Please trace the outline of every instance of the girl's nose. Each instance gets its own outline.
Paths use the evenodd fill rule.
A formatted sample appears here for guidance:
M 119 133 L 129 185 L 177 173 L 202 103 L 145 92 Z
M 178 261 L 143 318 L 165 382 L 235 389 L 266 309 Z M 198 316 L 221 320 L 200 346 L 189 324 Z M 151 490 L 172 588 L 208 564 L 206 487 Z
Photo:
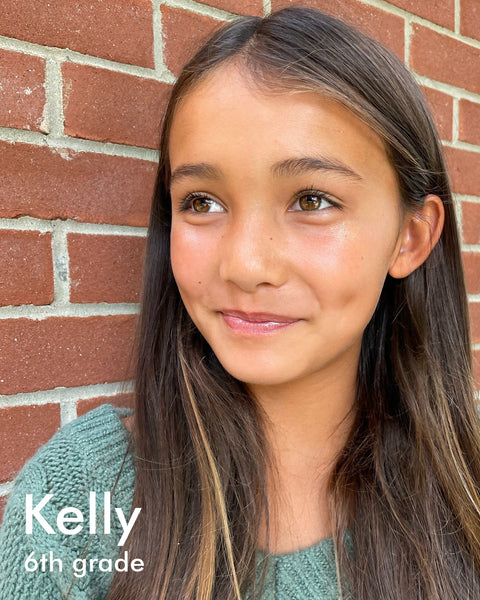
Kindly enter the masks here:
M 287 278 L 287 266 L 285 258 L 285 245 L 280 238 L 278 227 L 273 220 L 261 219 L 253 215 L 249 215 L 232 223 L 222 237 L 219 250 L 220 254 L 220 275 L 223 280 L 233 283 L 244 291 L 251 293 L 256 291 L 260 285 L 269 285 L 275 287 L 283 286 Z

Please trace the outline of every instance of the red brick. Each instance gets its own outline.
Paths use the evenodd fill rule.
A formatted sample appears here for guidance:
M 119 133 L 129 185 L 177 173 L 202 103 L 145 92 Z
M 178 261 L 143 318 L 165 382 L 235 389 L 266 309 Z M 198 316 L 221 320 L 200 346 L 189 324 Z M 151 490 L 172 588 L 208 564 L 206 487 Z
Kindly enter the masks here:
M 421 89 L 426 99 L 435 121 L 440 137 L 445 140 L 452 140 L 453 120 L 453 98 L 449 95 L 430 88 L 427 88 L 422 86 Z
M 480 302 L 470 302 L 469 305 L 470 317 L 471 325 L 472 343 L 476 344 L 480 342 Z
M 224 22 L 205 16 L 191 13 L 185 10 L 165 6 L 161 6 L 162 20 L 162 33 L 164 41 L 164 59 L 167 66 L 174 75 L 178 75 L 182 67 L 201 46 L 203 42 L 207 40 L 215 30 L 226 24 Z
M 480 145 L 480 104 L 463 99 L 461 99 L 459 103 L 459 140 L 478 145 Z
M 118 407 L 125 408 L 134 408 L 134 403 L 135 395 L 132 391 L 111 396 L 105 396 L 87 399 L 78 400 L 76 404 L 77 410 L 77 415 L 80 416 L 97 407 L 104 404 L 111 404 Z
M 149 161 L 85 152 L 78 153 L 70 150 L 43 147 L 20 143 L 0 142 L 0 217 L 12 218 L 26 215 L 44 219 L 73 219 L 78 221 L 143 226 L 147 225 L 156 172 L 156 164 Z
M 67 62 L 63 64 L 64 87 L 63 98 L 65 121 L 65 133 L 74 137 L 153 148 L 158 148 L 160 136 L 160 124 L 166 105 L 170 86 L 164 83 L 127 74 Z
M 316 8 L 344 20 L 388 47 L 403 61 L 404 57 L 404 19 L 380 9 L 352 0 L 272 0 L 272 11 L 292 5 Z
M 463 225 L 463 239 L 466 244 L 480 244 L 480 204 L 465 201 L 462 203 Z
M 417 73 L 480 94 L 480 78 L 478 74 L 480 70 L 480 50 L 462 42 L 436 32 L 420 25 L 414 24 L 410 52 L 410 64 Z
M 140 294 L 145 243 L 145 238 L 130 236 L 68 234 L 68 248 L 70 260 L 70 274 L 71 282 L 70 301 L 75 302 L 138 302 Z
M 480 5 L 478 0 L 460 0 L 460 31 L 463 35 L 480 40 Z
M 448 164 L 452 188 L 455 193 L 474 195 L 480 195 L 480 154 L 476 153 L 449 147 L 444 147 L 444 152 Z
M 0 50 L 0 126 L 7 127 L 40 131 L 47 131 L 42 123 L 45 100 L 45 60 L 41 58 L 5 50 Z
M 393 4 L 410 12 L 447 28 L 454 30 L 455 24 L 455 0 L 389 0 L 389 4 Z
M 0 27 L 0 35 L 25 40 L 43 45 L 70 49 L 82 53 L 101 57 L 124 63 L 133 64 L 149 67 L 154 67 L 153 50 L 152 4 L 150 0 L 133 0 L 129 2 L 114 0 L 77 0 L 73 3 L 69 0 L 22 0 L 21 9 L 17 0 L 2 0 Z
M 0 305 L 17 305 L 28 304 L 41 305 L 50 304 L 53 300 L 54 291 L 53 282 L 53 269 L 51 247 L 51 234 L 32 231 L 1 230 L 0 235 Z
M 50 389 L 61 386 L 68 387 L 127 380 L 131 379 L 131 373 L 127 366 L 131 353 L 136 315 L 112 315 L 91 317 L 53 317 L 38 321 L 21 318 L 0 320 L 0 394 L 10 394 Z
M 60 426 L 60 405 L 53 404 L 35 405 L 0 408 L 0 448 L 8 448 L 8 453 L 4 453 L 0 466 L 0 484 L 14 478 L 25 462 L 33 456 L 38 448 L 44 444 L 53 436 Z
M 480 252 L 463 252 L 463 260 L 464 264 L 467 288 L 467 292 L 470 294 L 480 294 Z
M 228 11 L 235 14 L 244 15 L 250 15 L 263 16 L 263 0 L 197 0 L 197 1 L 207 5 Z

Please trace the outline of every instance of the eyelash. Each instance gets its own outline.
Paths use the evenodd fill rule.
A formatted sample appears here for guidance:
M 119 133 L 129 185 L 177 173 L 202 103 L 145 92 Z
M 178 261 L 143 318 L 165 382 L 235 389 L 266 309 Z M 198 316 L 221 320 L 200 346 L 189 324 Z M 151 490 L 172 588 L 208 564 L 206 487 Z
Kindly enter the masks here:
M 305 189 L 295 194 L 295 200 L 292 205 L 292 206 L 298 203 L 302 197 L 310 195 L 319 197 L 321 201 L 326 201 L 334 208 L 342 209 L 341 205 L 334 200 L 333 197 L 326 193 L 317 190 L 312 186 L 311 188 Z M 200 192 L 192 192 L 180 201 L 179 208 L 179 212 L 191 211 L 197 214 L 202 214 L 201 211 L 194 211 L 191 205 L 192 201 L 198 198 L 200 198 L 220 204 L 216 201 L 208 197 L 207 194 Z M 321 209 L 300 211 L 290 211 L 293 212 L 321 212 Z M 206 214 L 211 211 L 205 211 Z
M 193 192 L 188 194 L 184 199 L 182 199 L 179 205 L 179 212 L 184 212 L 190 210 L 198 214 L 201 214 L 200 211 L 193 211 L 191 204 L 194 199 L 200 198 L 208 200 L 213 201 L 212 199 L 208 197 L 205 193 L 199 192 Z

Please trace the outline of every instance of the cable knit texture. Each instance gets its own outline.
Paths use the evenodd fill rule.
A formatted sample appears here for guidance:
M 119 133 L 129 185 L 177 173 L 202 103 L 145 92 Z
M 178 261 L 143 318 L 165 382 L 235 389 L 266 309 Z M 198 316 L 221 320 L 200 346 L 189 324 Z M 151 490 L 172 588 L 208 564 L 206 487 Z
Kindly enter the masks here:
M 122 508 L 128 522 L 132 506 L 135 479 L 132 453 L 127 446 L 132 437 L 120 419 L 132 413 L 127 409 L 118 409 L 106 403 L 63 427 L 25 466 L 17 477 L 5 511 L 4 521 L 0 534 L 0 599 L 5 600 L 65 600 L 69 592 L 68 600 L 103 600 L 113 579 L 113 572 L 101 572 L 96 562 L 92 571 L 87 570 L 85 577 L 76 577 L 73 568 L 74 560 L 80 558 L 114 560 L 124 553 L 118 544 L 123 531 L 113 507 Z M 337 589 L 332 539 L 326 539 L 312 547 L 287 554 L 269 556 L 265 591 L 262 600 L 337 600 Z M 104 493 L 113 489 L 118 476 L 118 481 L 111 499 L 111 534 L 104 534 L 102 518 L 95 534 L 89 534 L 89 492 L 96 492 L 98 521 L 102 514 Z M 55 534 L 47 534 L 34 517 L 32 534 L 25 534 L 25 494 L 33 494 L 33 508 L 48 494 L 53 494 L 52 498 L 41 510 L 41 514 L 55 530 Z M 75 535 L 67 535 L 58 531 L 56 518 L 59 510 L 68 506 L 79 508 L 84 517 L 83 529 Z M 27 572 L 25 562 L 31 552 L 37 561 L 42 555 L 62 559 L 62 572 L 55 563 L 51 573 L 48 560 L 45 571 Z M 79 523 L 66 523 L 67 528 L 74 529 Z M 259 564 L 267 557 L 260 553 Z

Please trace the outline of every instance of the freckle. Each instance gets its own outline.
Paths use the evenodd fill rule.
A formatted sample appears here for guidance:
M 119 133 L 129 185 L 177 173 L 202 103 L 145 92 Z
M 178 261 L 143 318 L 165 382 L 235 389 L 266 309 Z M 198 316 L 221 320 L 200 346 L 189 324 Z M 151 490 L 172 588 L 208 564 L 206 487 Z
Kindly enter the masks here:
M 269 238 L 271 242 L 273 239 L 272 237 Z
M 200 285 L 202 282 L 200 281 L 196 282 Z

